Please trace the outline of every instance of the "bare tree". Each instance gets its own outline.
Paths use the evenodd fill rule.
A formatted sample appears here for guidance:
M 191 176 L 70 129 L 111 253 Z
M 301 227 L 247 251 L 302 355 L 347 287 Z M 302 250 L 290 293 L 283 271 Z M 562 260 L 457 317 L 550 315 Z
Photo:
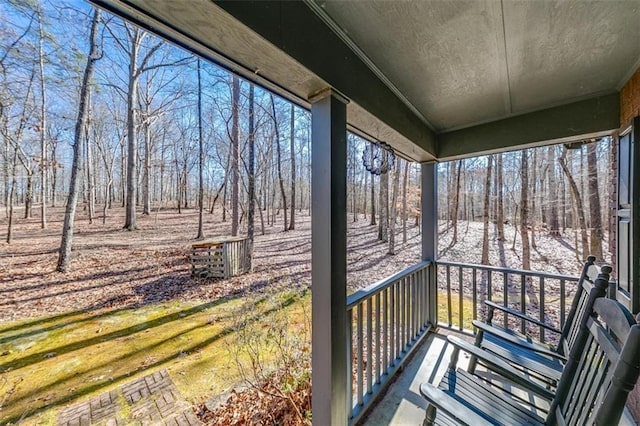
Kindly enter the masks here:
M 407 191 L 408 179 L 409 161 L 404 161 L 403 185 L 402 208 L 402 223 L 403 239 L 403 243 L 407 243 Z
M 496 178 L 497 186 L 496 190 L 497 194 L 497 207 L 496 211 L 497 233 L 497 238 L 500 242 L 505 240 L 504 225 L 505 220 L 504 217 L 504 203 L 503 196 L 504 192 L 503 177 L 503 153 L 498 153 L 496 160 Z
M 38 27 L 38 58 L 41 100 L 40 108 L 41 118 L 39 127 L 40 141 L 40 165 L 41 185 L 40 189 L 41 207 L 41 228 L 44 229 L 47 227 L 47 170 L 48 166 L 47 155 L 46 135 L 47 129 L 47 108 L 46 85 L 44 66 L 45 59 L 43 45 L 45 36 L 43 26 L 43 15 L 41 5 L 37 5 Z
M 254 99 L 254 84 L 250 82 L 249 93 L 249 141 L 248 176 L 248 199 L 249 197 L 247 228 L 247 234 L 249 245 L 247 260 L 249 268 L 252 266 L 254 238 L 255 206 L 256 208 L 255 173 L 255 122 Z
M 484 195 L 483 225 L 483 235 L 482 248 L 481 263 L 485 265 L 490 264 L 489 259 L 489 218 L 490 206 L 491 180 L 493 160 L 493 156 L 489 155 L 487 158 L 487 169 L 485 182 Z
M 76 207 L 78 194 L 78 181 L 79 175 L 82 137 L 87 123 L 88 100 L 90 89 L 90 83 L 96 62 L 100 59 L 101 55 L 98 49 L 97 39 L 98 27 L 100 20 L 100 9 L 94 7 L 94 12 L 89 41 L 90 45 L 80 91 L 80 98 L 74 136 L 73 157 L 70 186 L 65 213 L 61 243 L 57 267 L 57 271 L 64 272 L 68 271 L 71 254 L 71 250 L 73 237 L 74 221 Z
M 590 254 L 596 257 L 599 261 L 603 261 L 602 242 L 603 236 L 602 223 L 601 208 L 598 184 L 598 165 L 596 151 L 596 143 L 589 143 L 587 146 L 587 160 L 588 182 L 589 201 L 590 233 Z
M 274 99 L 273 95 L 270 95 L 273 119 L 275 134 L 275 139 L 277 159 L 276 162 L 280 191 L 284 214 L 284 231 L 288 231 L 287 204 L 287 200 L 282 173 L 281 155 L 280 138 L 279 127 L 275 105 Z
M 293 104 L 291 104 L 290 111 L 291 120 L 290 125 L 290 147 L 291 169 L 291 198 L 290 221 L 288 229 L 293 231 L 295 228 L 295 205 L 296 187 L 295 183 L 296 179 L 296 172 L 295 149 L 295 108 Z
M 232 136 L 231 134 L 232 143 L 231 147 L 232 151 L 231 158 L 232 192 L 231 196 L 232 212 L 232 236 L 238 236 L 239 220 L 239 130 L 238 126 L 239 114 L 240 88 L 240 82 L 237 76 L 233 74 L 232 81 Z
M 395 234 L 397 211 L 397 200 L 399 188 L 400 166 L 399 161 L 396 160 L 395 165 L 392 194 L 391 201 L 389 223 L 389 235 L 388 254 L 395 255 Z
M 588 247 L 588 240 L 586 228 L 586 222 L 584 208 L 579 189 L 566 163 L 566 157 L 568 152 L 566 147 L 564 147 L 562 154 L 558 160 L 568 182 L 573 196 L 573 200 L 575 204 L 575 209 L 578 220 L 581 233 L 582 249 L 582 257 L 578 253 L 578 258 L 585 258 Z
M 199 56 L 197 59 L 197 101 L 198 123 L 198 143 L 199 151 L 198 174 L 198 207 L 199 211 L 198 216 L 198 229 L 196 239 L 199 240 L 204 239 L 203 222 L 204 198 L 204 159 L 203 136 L 202 109 L 202 87 L 201 64 Z
M 555 161 L 554 163 L 555 146 L 551 146 L 547 148 L 547 163 L 548 189 L 547 202 L 549 206 L 547 213 L 549 217 L 548 222 L 550 234 L 556 236 L 560 234 L 560 226 L 558 216 L 558 192 L 556 174 Z
M 463 160 L 458 160 L 454 162 L 454 166 L 458 167 L 451 167 L 450 170 L 455 170 L 454 180 L 455 182 L 454 187 L 454 191 L 453 204 L 451 212 L 451 225 L 453 229 L 453 234 L 451 242 L 452 246 L 456 244 L 457 240 L 458 232 L 458 228 L 457 224 L 459 211 L 460 201 L 461 177 L 462 171 Z
M 137 146 L 136 127 L 139 121 L 138 100 L 138 89 L 140 78 L 144 73 L 158 68 L 174 66 L 187 62 L 189 58 L 185 57 L 169 62 L 153 63 L 153 57 L 165 43 L 159 40 L 147 48 L 144 47 L 144 40 L 148 37 L 148 33 L 132 25 L 125 24 L 124 28 L 127 35 L 128 45 L 124 44 L 116 34 L 113 39 L 127 55 L 129 61 L 127 95 L 127 140 L 125 202 L 125 220 L 124 229 L 130 231 L 137 229 L 136 212 L 138 186 L 137 185 L 138 170 L 137 165 L 138 148 Z
M 530 269 L 530 245 L 528 232 L 529 220 L 529 202 L 528 198 L 529 186 L 528 150 L 523 150 L 521 154 L 521 164 L 520 168 L 521 186 L 520 209 L 520 232 L 522 243 L 522 261 L 523 269 L 528 270 Z
M 382 159 L 382 169 L 385 173 L 380 174 L 379 201 L 378 241 L 379 240 L 383 242 L 388 242 L 389 218 L 389 176 L 390 172 L 389 163 L 389 152 L 383 149 L 381 153 Z

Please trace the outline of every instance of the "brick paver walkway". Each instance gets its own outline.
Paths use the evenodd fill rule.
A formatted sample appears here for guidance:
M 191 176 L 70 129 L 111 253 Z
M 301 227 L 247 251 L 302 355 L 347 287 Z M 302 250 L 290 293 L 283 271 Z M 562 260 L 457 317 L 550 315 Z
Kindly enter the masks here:
M 57 417 L 58 426 L 86 426 L 96 424 L 102 424 L 108 426 L 139 425 L 194 426 L 202 424 L 197 418 L 187 403 L 183 401 L 175 385 L 165 369 L 126 384 L 115 390 L 107 392 L 83 402 L 66 407 L 60 410 Z

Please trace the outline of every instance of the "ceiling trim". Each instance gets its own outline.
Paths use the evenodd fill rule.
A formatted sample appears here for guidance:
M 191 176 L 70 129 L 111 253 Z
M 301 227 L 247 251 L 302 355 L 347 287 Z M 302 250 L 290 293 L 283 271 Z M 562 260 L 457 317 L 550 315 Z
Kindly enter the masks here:
M 325 24 L 328 27 L 352 50 L 355 55 L 359 57 L 366 66 L 394 93 L 408 108 L 428 126 L 432 130 L 436 129 L 428 120 L 395 85 L 366 54 L 347 34 L 320 5 L 317 4 L 315 0 L 302 0 Z
M 619 128 L 619 92 L 596 97 L 565 105 L 529 113 L 459 130 L 442 133 L 438 137 L 438 147 L 437 158 L 442 161 L 512 150 L 522 149 L 583 139 L 601 137 L 609 134 Z

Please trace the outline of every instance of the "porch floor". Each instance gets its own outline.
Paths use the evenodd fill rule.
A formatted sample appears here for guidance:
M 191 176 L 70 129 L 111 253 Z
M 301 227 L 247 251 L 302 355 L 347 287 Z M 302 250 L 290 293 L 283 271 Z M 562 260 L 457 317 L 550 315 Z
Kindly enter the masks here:
M 422 425 L 427 404 L 425 399 L 420 395 L 419 388 L 422 383 L 427 382 L 438 384 L 447 369 L 453 347 L 448 342 L 446 336 L 451 333 L 471 341 L 471 337 L 446 330 L 439 329 L 437 333 L 430 334 L 420 346 L 416 348 L 412 358 L 389 387 L 382 399 L 378 401 L 370 413 L 360 424 L 366 426 L 399 425 L 397 426 Z M 638 426 L 626 409 L 620 424 L 622 426 Z M 469 361 L 469 355 L 461 351 L 458 362 L 459 367 L 466 368 Z M 533 395 L 528 395 L 527 399 L 532 399 Z M 485 372 L 479 372 L 479 374 L 492 374 Z

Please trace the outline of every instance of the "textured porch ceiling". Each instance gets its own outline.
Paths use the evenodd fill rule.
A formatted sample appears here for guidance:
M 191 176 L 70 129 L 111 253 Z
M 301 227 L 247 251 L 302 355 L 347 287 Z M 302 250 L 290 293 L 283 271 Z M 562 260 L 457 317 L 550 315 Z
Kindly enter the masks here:
M 483 0 L 455 1 L 339 1 L 309 0 L 302 2 L 182 0 L 166 1 L 136 0 L 92 0 L 97 4 L 133 20 L 305 106 L 309 95 L 330 86 L 350 99 L 347 116 L 352 130 L 388 142 L 407 156 L 416 160 L 443 159 L 509 148 L 604 134 L 617 127 L 618 103 L 617 92 L 640 64 L 640 0 L 541 1 Z
M 640 57 L 640 1 L 511 1 L 481 0 L 459 1 L 382 1 L 378 2 L 318 0 L 317 4 L 364 53 L 438 132 L 500 119 L 510 115 L 537 110 L 618 90 L 638 65 Z

